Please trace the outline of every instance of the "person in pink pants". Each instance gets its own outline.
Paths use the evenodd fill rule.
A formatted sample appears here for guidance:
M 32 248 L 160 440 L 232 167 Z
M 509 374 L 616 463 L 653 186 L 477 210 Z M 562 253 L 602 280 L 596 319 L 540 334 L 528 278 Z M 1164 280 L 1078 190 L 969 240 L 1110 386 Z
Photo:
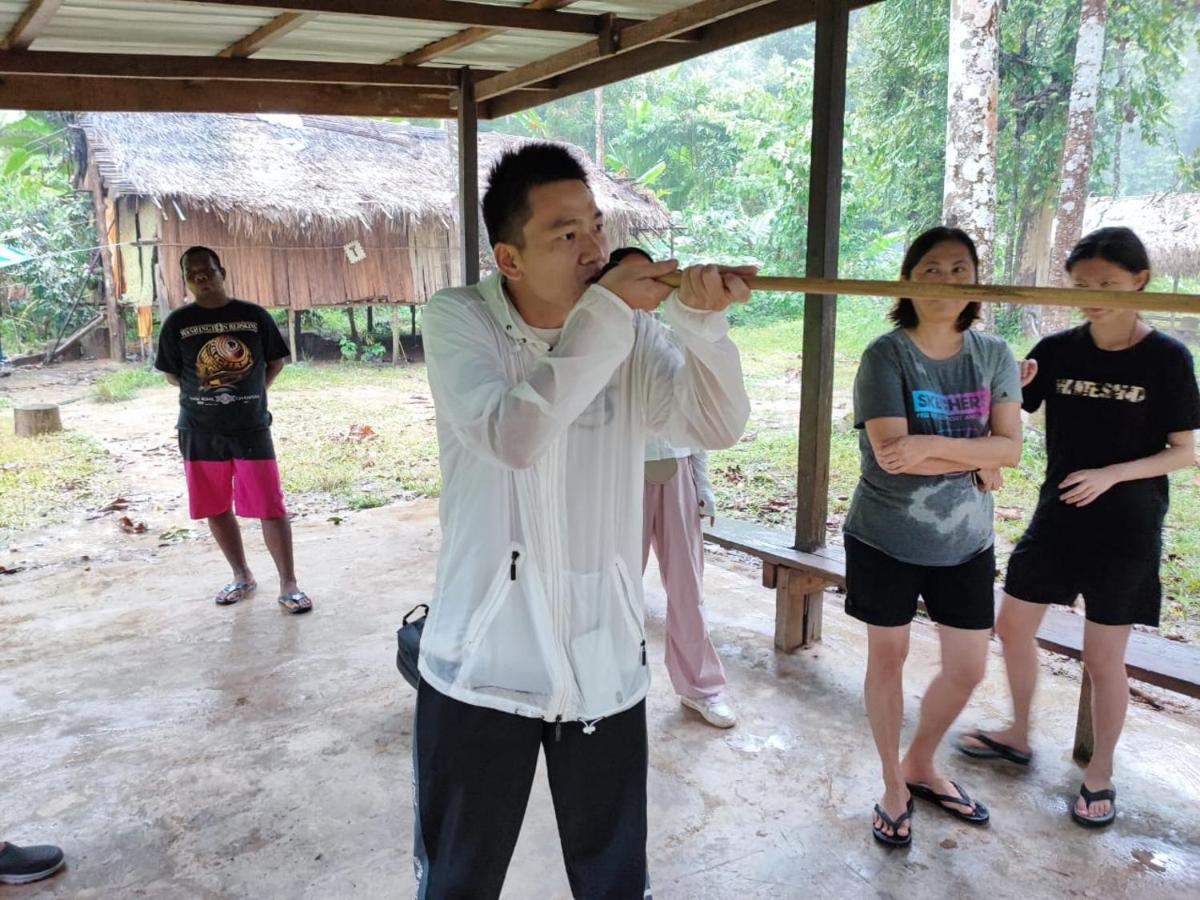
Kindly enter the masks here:
M 724 669 L 710 637 L 703 611 L 703 576 L 704 560 L 702 520 L 715 517 L 715 503 L 707 472 L 707 453 L 672 447 L 664 440 L 651 436 L 646 447 L 646 476 L 643 506 L 643 572 L 653 546 L 667 596 L 666 663 L 671 682 L 683 705 L 699 713 L 709 724 L 723 729 L 736 725 L 736 716 L 723 694 L 726 683 Z M 620 265 L 625 259 L 654 261 L 639 248 L 623 248 L 613 252 L 608 265 Z

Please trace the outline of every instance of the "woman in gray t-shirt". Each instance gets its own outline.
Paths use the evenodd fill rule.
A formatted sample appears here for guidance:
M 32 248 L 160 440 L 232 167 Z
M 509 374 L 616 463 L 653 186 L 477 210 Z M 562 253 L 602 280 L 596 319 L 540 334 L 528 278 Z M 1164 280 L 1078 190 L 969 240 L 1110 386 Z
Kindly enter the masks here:
M 848 614 L 868 624 L 868 663 L 865 686 L 866 707 L 883 768 L 885 794 L 875 809 L 873 833 L 885 845 L 906 845 L 911 842 L 910 820 L 913 796 L 931 801 L 958 818 L 977 825 L 988 821 L 988 810 L 936 769 L 934 752 L 984 674 L 988 641 L 993 623 L 994 558 L 991 490 L 1000 484 L 999 468 L 1018 465 L 1021 450 L 1020 383 L 1016 362 L 1003 339 L 970 329 L 979 312 L 979 303 L 901 299 L 890 314 L 897 328 L 872 342 L 862 358 L 854 389 L 855 423 L 860 430 L 861 475 L 845 525 Z M 903 759 L 899 745 L 903 703 L 902 672 L 919 597 L 938 626 L 943 666 L 925 692 L 918 729 Z M 938 227 L 915 239 L 902 264 L 901 279 L 951 284 L 976 283 L 978 259 L 972 240 L 959 229 Z

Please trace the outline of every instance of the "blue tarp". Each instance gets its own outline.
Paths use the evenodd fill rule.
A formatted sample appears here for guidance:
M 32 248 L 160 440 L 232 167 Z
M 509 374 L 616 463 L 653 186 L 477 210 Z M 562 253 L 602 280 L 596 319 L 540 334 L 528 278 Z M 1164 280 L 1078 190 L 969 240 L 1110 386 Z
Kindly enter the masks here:
M 4 244 L 0 244 L 0 270 L 30 260 L 32 257 L 13 247 Z

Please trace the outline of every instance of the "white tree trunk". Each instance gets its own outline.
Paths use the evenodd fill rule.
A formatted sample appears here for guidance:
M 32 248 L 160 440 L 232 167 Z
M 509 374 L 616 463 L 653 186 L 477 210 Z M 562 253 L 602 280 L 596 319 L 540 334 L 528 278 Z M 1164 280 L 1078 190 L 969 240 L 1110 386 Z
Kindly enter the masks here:
M 998 75 L 998 0 L 952 0 L 949 36 L 947 127 L 943 215 L 945 223 L 964 229 L 976 242 L 980 257 L 979 278 L 982 283 L 992 282 L 994 275 L 994 258 L 996 189 L 996 134 Z
M 605 150 L 604 117 L 603 87 L 594 88 L 594 120 L 595 142 L 595 162 L 600 169 L 605 169 Z
M 1072 248 L 1081 236 L 1088 191 L 1088 184 L 1093 156 L 1095 120 L 1104 50 L 1108 0 L 1082 0 L 1080 23 L 1069 103 L 1068 122 L 1060 171 L 1060 187 L 1053 228 L 1050 277 L 1052 285 L 1061 286 L 1066 283 L 1065 262 Z M 1043 319 L 1047 330 L 1055 330 L 1066 326 L 1070 319 L 1070 310 L 1065 307 L 1054 307 L 1046 309 Z

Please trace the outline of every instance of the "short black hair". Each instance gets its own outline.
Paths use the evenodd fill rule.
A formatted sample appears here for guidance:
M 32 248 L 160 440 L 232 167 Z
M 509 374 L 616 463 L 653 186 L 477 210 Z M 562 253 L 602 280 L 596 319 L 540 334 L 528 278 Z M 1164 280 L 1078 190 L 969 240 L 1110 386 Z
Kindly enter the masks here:
M 216 268 L 223 271 L 223 267 L 220 259 L 217 253 L 209 247 L 201 245 L 188 247 L 180 256 L 179 263 L 183 276 L 186 282 L 187 276 L 186 267 L 188 258 L 193 255 L 199 253 L 207 253 L 211 259 Z
M 901 280 L 910 280 L 913 272 L 922 258 L 937 244 L 947 241 L 953 241 L 965 246 L 975 268 L 977 278 L 979 258 L 975 243 L 965 231 L 952 226 L 936 226 L 923 232 L 912 242 L 904 256 L 901 267 Z M 899 298 L 889 313 L 889 317 L 898 328 L 914 328 L 919 324 L 919 318 L 911 298 Z M 956 329 L 961 332 L 968 330 L 979 316 L 981 304 L 976 300 L 967 304 L 956 320 Z
M 600 277 L 618 265 L 626 258 L 634 254 L 638 254 L 644 257 L 647 262 L 654 262 L 653 257 L 646 251 L 641 248 L 633 246 L 629 246 L 616 249 L 611 253 L 607 262 L 600 273 Z
M 1100 258 L 1136 275 L 1152 269 L 1148 253 L 1142 241 L 1131 228 L 1120 226 L 1102 227 L 1086 235 L 1074 246 L 1065 263 L 1065 270 L 1069 273 L 1076 263 L 1087 259 Z
M 490 171 L 487 186 L 482 203 L 484 220 L 491 245 L 505 243 L 522 246 L 522 230 L 530 217 L 529 193 L 532 188 L 546 184 L 568 180 L 578 180 L 587 184 L 587 175 L 581 163 L 562 145 L 535 141 L 505 152 Z

